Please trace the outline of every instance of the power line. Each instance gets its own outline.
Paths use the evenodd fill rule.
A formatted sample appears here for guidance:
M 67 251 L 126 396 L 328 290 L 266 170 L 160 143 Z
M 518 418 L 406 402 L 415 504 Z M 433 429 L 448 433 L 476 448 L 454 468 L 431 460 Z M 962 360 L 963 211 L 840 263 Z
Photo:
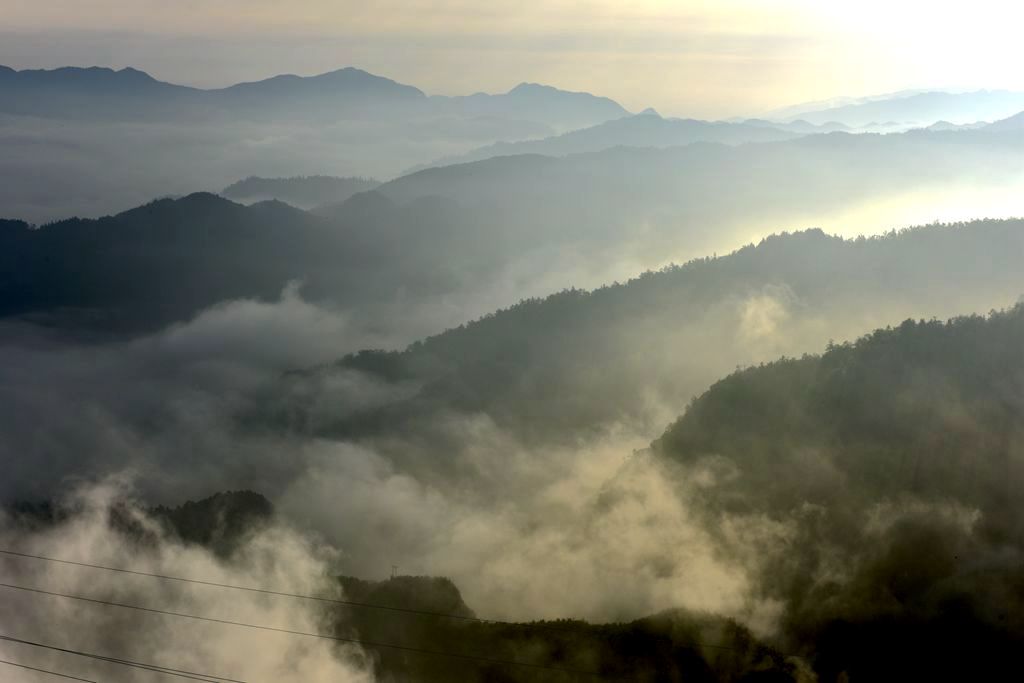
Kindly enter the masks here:
M 398 607 L 316 596 L 188 578 L 70 560 L 26 553 L 0 548 L 0 554 L 69 565 L 165 580 L 292 598 L 346 606 L 381 610 L 425 616 L 439 617 L 485 624 L 503 625 L 528 629 L 538 629 L 569 633 L 583 633 L 597 638 L 604 637 L 604 634 L 581 628 L 561 627 L 538 622 L 526 623 L 487 619 L 455 614 Z M 733 646 L 697 642 L 696 646 L 719 650 L 740 651 L 744 649 Z
M 98 683 L 97 681 L 90 679 L 83 678 L 71 675 L 34 667 L 5 660 L 0 660 L 0 664 L 7 665 L 45 674 L 86 683 Z
M 606 634 L 596 633 L 586 629 L 560 627 L 537 622 L 526 623 L 487 619 L 462 615 L 390 606 L 309 595 L 181 577 L 57 558 L 14 551 L 0 548 L 0 554 L 126 574 L 179 582 L 285 597 L 356 607 L 467 621 L 485 624 L 503 625 L 531 629 L 539 629 L 570 633 L 585 633 L 594 637 L 602 637 Z M 734 651 L 741 651 L 745 649 L 732 646 L 697 642 L 694 646 L 712 649 Z
M 80 651 L 22 639 L 0 634 L 0 640 L 15 643 L 46 649 L 96 660 L 183 678 L 211 683 L 246 683 L 239 680 L 215 675 L 198 673 L 169 667 Z
M 375 604 L 320 596 L 316 596 L 203 580 L 180 577 L 162 574 L 56 558 L 19 552 L 0 548 L 0 554 L 95 569 L 159 579 L 242 591 L 356 607 L 443 618 L 480 623 L 539 629 L 572 633 L 584 632 L 584 629 L 553 626 L 542 623 L 520 623 L 487 619 L 463 615 Z
M 519 661 L 440 651 L 364 640 L 255 624 L 195 615 L 62 593 L 4 583 L 0 583 L 0 588 L 5 588 L 81 601 L 96 604 L 176 617 L 279 633 L 350 643 L 372 647 L 392 649 L 420 654 L 447 657 L 477 662 L 555 671 L 568 674 L 576 674 L 603 677 L 600 672 Z

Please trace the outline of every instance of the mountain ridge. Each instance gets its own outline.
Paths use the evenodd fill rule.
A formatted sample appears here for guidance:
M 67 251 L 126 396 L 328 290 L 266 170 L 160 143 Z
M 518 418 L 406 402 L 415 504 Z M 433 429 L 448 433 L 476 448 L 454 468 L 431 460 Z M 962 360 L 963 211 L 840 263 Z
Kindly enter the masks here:
M 138 95 L 140 87 L 147 93 L 163 92 L 171 93 L 196 106 L 232 106 L 255 105 L 269 97 L 326 97 L 332 95 L 362 96 L 416 104 L 422 107 L 440 107 L 439 113 L 459 113 L 461 109 L 472 116 L 499 110 L 513 102 L 521 108 L 529 104 L 558 108 L 571 105 L 578 109 L 592 108 L 591 123 L 629 113 L 615 101 L 603 96 L 560 89 L 554 86 L 523 82 L 504 93 L 477 93 L 461 96 L 429 96 L 417 87 L 350 66 L 308 76 L 285 74 L 213 88 L 196 88 L 157 79 L 146 72 L 132 67 L 117 69 L 97 66 L 87 67 L 68 66 L 51 69 L 15 69 L 0 64 L 0 87 L 14 88 L 14 96 L 20 86 L 28 96 L 70 87 L 76 96 L 87 94 L 87 89 L 99 85 L 124 95 Z M 5 93 L 0 90 L 0 108 L 17 113 L 37 113 L 46 103 L 40 103 L 34 108 L 27 102 L 18 107 L 15 102 L 6 102 Z M 109 107 L 100 110 L 109 115 L 115 110 Z M 63 103 L 51 103 L 55 108 Z M 571 121 L 576 124 L 579 114 Z
M 665 118 L 650 110 L 538 140 L 526 140 L 514 142 L 497 142 L 457 156 L 443 158 L 409 170 L 415 172 L 426 168 L 484 160 L 493 157 L 532 154 L 548 156 L 561 156 L 600 151 L 618 146 L 666 148 L 700 142 L 727 144 L 738 144 L 787 140 L 800 135 L 775 126 L 675 118 Z
M 882 122 L 909 127 L 932 125 L 939 120 L 946 120 L 959 125 L 1004 118 L 1024 109 L 1024 92 L 1005 90 L 980 90 L 963 93 L 932 90 L 924 92 L 898 93 L 894 96 L 875 98 L 822 109 L 799 110 L 781 118 L 785 121 L 804 119 L 815 124 L 820 124 L 833 120 L 855 127 L 863 127 Z

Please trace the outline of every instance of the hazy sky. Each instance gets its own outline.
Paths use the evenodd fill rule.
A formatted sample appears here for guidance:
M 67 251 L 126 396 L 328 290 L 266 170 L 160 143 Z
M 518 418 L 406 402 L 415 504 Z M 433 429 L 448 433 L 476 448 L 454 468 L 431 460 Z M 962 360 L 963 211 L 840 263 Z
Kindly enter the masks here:
M 200 86 L 223 85 L 285 72 L 311 74 L 351 65 L 418 86 L 434 95 L 505 90 L 524 80 L 612 96 L 634 111 L 652 105 L 666 114 L 711 117 L 758 113 L 777 106 L 841 95 L 866 95 L 907 88 L 1024 88 L 1019 30 L 1024 20 L 1024 4 L 1011 0 L 974 0 L 969 3 L 940 0 L 649 0 L 475 0 L 83 0 L 0 0 L 0 62 L 20 69 L 69 65 L 137 66 L 162 79 Z

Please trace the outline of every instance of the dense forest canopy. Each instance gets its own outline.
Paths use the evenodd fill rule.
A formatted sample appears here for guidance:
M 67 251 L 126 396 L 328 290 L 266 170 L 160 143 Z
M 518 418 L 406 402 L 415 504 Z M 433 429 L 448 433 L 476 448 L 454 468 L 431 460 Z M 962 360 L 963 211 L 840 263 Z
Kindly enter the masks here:
M 1001 312 L 950 319 L 910 321 L 871 333 L 854 342 L 832 345 L 824 354 L 775 361 L 735 373 L 713 385 L 652 447 L 658 457 L 691 464 L 710 459 L 733 471 L 710 490 L 701 504 L 721 514 L 768 515 L 788 522 L 792 533 L 762 575 L 762 589 L 784 601 L 783 632 L 791 645 L 809 654 L 823 680 L 832 680 L 844 669 L 853 677 L 878 680 L 918 676 L 991 677 L 1008 670 L 1023 636 L 1018 618 L 1022 592 L 1018 558 L 1024 550 L 1018 489 L 1024 466 L 1021 436 L 1024 426 L 1024 305 Z
M 373 413 L 361 412 L 333 421 L 329 405 L 292 414 L 293 425 L 312 430 L 388 432 L 417 419 L 427 423 L 446 411 L 483 411 L 518 434 L 569 440 L 615 422 L 666 418 L 662 413 L 651 414 L 652 403 L 671 412 L 731 368 L 822 347 L 830 338 L 852 337 L 868 326 L 895 322 L 917 311 L 939 316 L 1001 307 L 1016 301 L 1024 292 L 1019 264 L 1024 251 L 1021 221 L 980 221 L 966 224 L 927 226 L 867 239 L 845 240 L 815 230 L 772 237 L 723 257 L 697 260 L 594 291 L 572 290 L 525 302 L 414 344 L 403 352 L 363 352 L 314 372 L 291 375 L 289 381 L 307 391 L 332 374 L 356 370 L 390 383 L 411 383 L 421 387 L 414 398 Z

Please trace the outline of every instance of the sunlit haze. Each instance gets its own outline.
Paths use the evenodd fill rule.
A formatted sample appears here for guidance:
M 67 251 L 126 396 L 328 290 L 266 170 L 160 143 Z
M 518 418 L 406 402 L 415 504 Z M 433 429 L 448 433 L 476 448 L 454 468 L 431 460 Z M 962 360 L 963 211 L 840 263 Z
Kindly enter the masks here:
M 1024 21 L 1024 10 L 1019 3 L 990 0 L 971 2 L 969 14 L 961 2 L 913 0 L 846 2 L 803 0 L 612 1 L 472 2 L 465 0 L 353 2 L 349 0 L 299 0 L 289 3 L 261 0 L 163 2 L 156 0 L 46 0 L 4 0 L 0 32 L 0 62 L 19 68 L 55 67 L 69 64 L 140 67 L 161 79 L 201 86 L 215 86 L 282 73 L 313 74 L 351 65 L 441 94 L 505 91 L 523 80 L 604 94 L 637 111 L 649 106 L 671 115 L 705 117 L 751 116 L 786 104 L 842 96 L 864 96 L 911 88 L 1024 88 L 1018 32 Z

